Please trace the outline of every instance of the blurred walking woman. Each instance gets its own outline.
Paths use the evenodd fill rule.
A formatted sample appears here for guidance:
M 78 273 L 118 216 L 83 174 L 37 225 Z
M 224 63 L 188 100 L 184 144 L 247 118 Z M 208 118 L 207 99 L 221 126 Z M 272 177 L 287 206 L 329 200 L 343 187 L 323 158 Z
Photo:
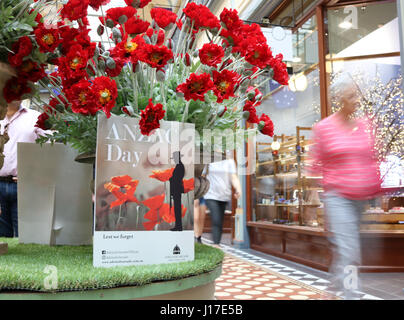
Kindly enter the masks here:
M 314 126 L 313 133 L 314 146 L 310 150 L 311 165 L 308 170 L 310 174 L 322 175 L 323 179 L 325 214 L 327 227 L 330 234 L 330 241 L 333 245 L 333 259 L 330 271 L 333 275 L 331 287 L 339 291 L 343 291 L 346 299 L 351 299 L 355 298 L 354 290 L 357 289 L 358 278 L 357 266 L 361 265 L 360 230 L 360 219 L 363 207 L 364 201 L 373 198 L 380 192 L 381 184 L 379 169 L 375 148 L 375 142 L 371 132 L 370 121 L 366 119 L 354 119 L 353 116 L 359 104 L 359 92 L 354 82 L 347 77 L 334 86 L 334 99 L 339 101 L 340 110 L 332 115 L 324 119 Z

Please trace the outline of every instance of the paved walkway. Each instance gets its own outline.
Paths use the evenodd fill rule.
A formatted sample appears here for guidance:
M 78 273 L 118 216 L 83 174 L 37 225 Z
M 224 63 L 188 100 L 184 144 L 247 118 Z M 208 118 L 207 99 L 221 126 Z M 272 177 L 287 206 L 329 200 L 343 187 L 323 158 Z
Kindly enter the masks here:
M 289 265 L 285 265 L 269 258 L 263 258 L 257 255 L 249 253 L 245 250 L 238 249 L 222 243 L 221 248 L 226 254 L 226 256 L 223 267 L 223 274 L 216 282 L 216 295 L 217 299 L 265 299 L 269 298 L 282 300 L 289 299 L 305 300 L 310 299 L 337 299 L 342 296 L 342 292 L 326 291 L 330 282 L 326 279 L 313 274 L 296 269 Z M 360 300 L 382 300 L 381 298 L 358 290 L 356 294 Z M 212 244 L 211 240 L 203 237 L 203 243 L 208 244 Z

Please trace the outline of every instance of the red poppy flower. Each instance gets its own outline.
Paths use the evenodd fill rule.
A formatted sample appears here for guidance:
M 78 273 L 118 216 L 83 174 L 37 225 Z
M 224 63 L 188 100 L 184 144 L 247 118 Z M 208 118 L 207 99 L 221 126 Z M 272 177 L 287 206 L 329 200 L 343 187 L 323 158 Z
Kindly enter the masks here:
M 13 77 L 7 81 L 3 89 L 3 95 L 7 103 L 9 103 L 13 101 L 17 101 L 22 100 L 22 95 L 27 94 L 31 92 L 31 88 L 27 85 L 27 80 L 19 77 Z
M 253 49 L 248 52 L 245 58 L 247 62 L 258 67 L 263 69 L 264 68 L 270 63 L 273 57 L 270 49 L 266 43 L 261 43 L 256 45 Z
M 235 29 L 237 29 L 241 27 L 243 23 L 243 21 L 239 18 L 237 10 L 230 9 L 230 10 L 225 7 L 220 15 L 220 20 L 225 26 L 227 30 L 231 31 Z
M 66 56 L 63 56 L 58 59 L 57 64 L 59 68 L 58 70 L 58 74 L 62 80 L 62 84 L 65 88 L 69 87 L 84 78 L 87 77 L 87 73 L 85 69 L 89 58 L 88 51 L 84 49 L 78 44 L 72 46 Z
M 172 176 L 174 169 L 175 168 L 169 168 L 171 169 L 161 170 L 153 170 L 152 172 L 153 174 L 148 177 L 153 178 L 158 180 L 162 182 L 165 182 L 169 180 Z
M 16 69 L 19 78 L 22 78 L 32 82 L 36 82 L 40 80 L 46 76 L 46 74 L 43 67 L 39 65 L 35 62 L 31 60 L 24 60 L 20 66 Z
M 64 20 L 57 23 L 58 28 L 59 32 L 59 36 L 61 40 L 62 50 L 62 54 L 66 55 L 70 48 L 73 44 L 74 45 L 75 38 L 80 32 L 78 29 L 70 27 L 69 25 L 65 24 Z
M 135 64 L 139 59 L 139 54 L 140 50 L 145 44 L 143 37 L 139 35 L 134 38 L 130 40 L 128 40 L 128 36 L 126 35 L 120 43 L 119 43 L 112 49 L 111 54 L 112 57 L 118 57 L 126 62 L 130 61 Z
M 66 57 L 66 61 L 68 66 L 71 70 L 76 71 L 82 69 L 83 69 L 87 66 L 88 58 L 89 60 L 89 55 L 88 51 L 84 50 L 81 45 L 77 44 L 77 45 L 72 46 L 70 50 L 67 54 Z
M 104 76 L 100 76 L 102 77 L 95 78 L 93 82 L 93 87 L 92 87 L 95 97 L 95 101 L 99 108 L 103 110 L 108 119 L 111 115 L 111 111 L 115 104 L 116 100 L 118 96 L 117 86 L 115 80 L 109 78 Z
M 139 60 L 148 64 L 153 68 L 157 68 L 157 70 L 163 69 L 168 62 L 173 59 L 173 52 L 165 46 L 161 46 L 145 44 L 139 53 Z
M 199 28 L 220 29 L 220 22 L 216 16 L 204 5 L 199 5 L 193 2 L 191 2 L 183 9 L 183 13 L 192 21 L 195 29 L 199 31 Z
M 9 53 L 8 56 L 8 62 L 9 62 L 11 66 L 16 67 L 20 66 L 22 63 L 24 57 L 28 56 L 31 52 L 33 47 L 30 39 L 28 36 L 24 36 L 20 38 L 19 38 L 17 42 L 15 42 L 12 46 L 12 51 L 15 53 Z
M 217 68 L 217 64 L 221 63 L 224 56 L 224 51 L 222 47 L 218 45 L 211 43 L 207 43 L 200 49 L 199 54 L 200 59 L 203 64 L 213 67 Z
M 151 221 L 144 222 L 143 225 L 146 230 L 153 230 L 156 224 L 160 224 L 164 221 L 163 218 L 168 216 L 170 211 L 169 204 L 165 203 L 164 204 L 165 194 L 155 196 L 145 200 L 141 203 L 151 209 L 143 217 Z
M 193 178 L 186 180 L 187 179 L 183 179 L 184 193 L 187 193 L 193 190 L 194 190 L 194 178 Z
M 234 96 L 234 88 L 240 79 L 241 76 L 235 72 L 226 69 L 221 72 L 218 72 L 215 70 L 212 71 L 213 76 L 214 88 L 213 90 L 215 95 L 217 96 L 217 102 L 221 104 L 224 100 Z
M 184 98 L 188 101 L 192 99 L 193 101 L 199 100 L 204 101 L 204 95 L 210 90 L 214 88 L 214 84 L 211 79 L 209 74 L 205 73 L 199 75 L 192 73 L 188 79 L 177 87 L 177 92 L 181 92 L 184 94 Z
M 48 121 L 49 117 L 49 115 L 45 112 L 44 112 L 40 114 L 35 125 L 35 127 L 39 128 L 43 130 L 47 130 L 51 129 L 51 126 Z
M 222 31 L 221 35 L 226 38 L 229 43 L 232 44 L 232 52 L 239 53 L 245 57 L 249 54 L 254 54 L 257 46 L 259 51 L 261 46 L 266 45 L 267 41 L 259 25 L 255 24 L 247 25 L 249 24 L 243 24 L 239 27 L 236 27 L 230 31 L 226 30 Z
M 167 28 L 170 24 L 174 24 L 175 23 L 177 19 L 177 15 L 173 12 L 169 10 L 161 8 L 154 8 L 150 11 L 152 19 L 154 19 L 158 26 L 163 29 Z
M 175 214 L 174 207 L 171 207 L 171 210 L 164 210 L 163 215 L 163 220 L 168 223 L 174 223 L 176 219 L 175 218 Z M 181 205 L 181 213 L 182 219 L 185 215 L 187 210 L 184 206 L 185 205 Z
M 134 16 L 130 18 L 129 18 L 125 24 L 124 23 L 125 30 L 127 34 L 140 34 L 146 32 L 149 27 L 150 23 L 139 18 L 141 17 L 137 16 Z
M 104 184 L 104 188 L 113 194 L 117 199 L 109 205 L 111 209 L 117 206 L 119 206 L 127 202 L 132 202 L 139 203 L 138 199 L 134 196 L 137 186 L 139 182 L 138 180 L 134 180 L 128 175 L 113 177 L 110 182 Z
M 150 0 L 125 0 L 125 2 L 128 6 L 132 6 L 136 8 L 142 8 L 144 7 L 152 1 Z
M 272 137 L 274 134 L 274 125 L 270 117 L 263 113 L 259 119 L 260 126 L 259 124 L 260 132 L 264 134 Z
M 164 204 L 165 194 L 152 197 L 142 202 L 146 207 L 151 208 L 144 216 L 144 218 L 150 220 L 143 223 L 144 228 L 147 230 L 152 230 L 157 224 L 161 224 L 162 222 L 171 223 L 175 222 L 175 217 L 174 206 L 170 209 L 169 204 L 165 203 Z M 182 213 L 182 217 L 184 217 L 187 210 L 182 204 L 181 208 Z
M 137 12 L 138 11 L 134 8 L 129 6 L 130 7 L 122 7 L 112 8 L 107 10 L 105 16 L 105 22 L 103 17 L 99 17 L 100 22 L 105 25 L 107 20 L 109 19 L 113 21 L 114 25 L 120 24 L 119 23 L 119 18 L 122 16 L 126 16 L 128 19 L 134 16 Z
M 271 59 L 269 63 L 274 72 L 273 79 L 282 85 L 287 85 L 289 80 L 289 77 L 286 64 L 281 60 L 283 60 L 283 56 L 282 54 L 278 54 L 275 58 Z
M 92 42 L 89 33 L 91 30 L 84 27 L 81 27 L 78 34 L 74 37 L 74 42 L 70 43 L 70 46 L 77 44 L 81 45 L 82 48 L 87 51 L 88 55 L 88 57 L 93 57 L 95 51 L 96 43 Z
M 71 108 L 74 113 L 79 113 L 85 115 L 95 115 L 100 108 L 96 103 L 94 93 L 90 87 L 91 83 L 86 80 L 82 80 L 70 87 L 71 88 L 66 88 L 65 91 L 66 97 L 69 101 L 71 105 Z
M 243 111 L 248 111 L 249 113 L 249 117 L 247 120 L 248 122 L 253 123 L 259 123 L 259 119 L 256 113 L 256 110 L 252 102 L 251 101 L 247 101 L 244 107 L 243 106 Z
M 112 0 L 90 0 L 89 3 L 89 4 L 94 10 L 98 11 L 101 5 L 102 6 L 107 4 Z
M 89 0 L 70 0 L 65 4 L 64 4 L 62 9 L 61 12 L 61 16 L 63 19 L 67 19 L 71 21 L 80 20 L 78 19 L 86 20 L 87 15 L 87 11 L 89 3 Z
M 56 49 L 60 42 L 59 37 L 59 32 L 57 28 L 53 28 L 49 26 L 45 26 L 41 24 L 35 29 L 34 33 L 41 52 L 52 52 Z
M 160 124 L 159 121 L 164 118 L 165 111 L 162 104 L 158 104 L 154 105 L 153 106 L 152 99 L 149 99 L 149 103 L 144 110 L 141 111 L 141 118 L 139 122 L 140 127 L 142 135 L 150 135 L 154 129 L 160 128 Z

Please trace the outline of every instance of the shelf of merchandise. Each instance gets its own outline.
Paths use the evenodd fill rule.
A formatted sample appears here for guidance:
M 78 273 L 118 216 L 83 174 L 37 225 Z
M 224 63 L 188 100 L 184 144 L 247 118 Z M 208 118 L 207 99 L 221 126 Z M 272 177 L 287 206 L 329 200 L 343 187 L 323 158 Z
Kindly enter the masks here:
M 263 206 L 278 207 L 299 207 L 299 204 L 256 204 L 259 206 Z M 318 207 L 322 205 L 320 204 L 301 204 L 302 206 L 309 207 Z

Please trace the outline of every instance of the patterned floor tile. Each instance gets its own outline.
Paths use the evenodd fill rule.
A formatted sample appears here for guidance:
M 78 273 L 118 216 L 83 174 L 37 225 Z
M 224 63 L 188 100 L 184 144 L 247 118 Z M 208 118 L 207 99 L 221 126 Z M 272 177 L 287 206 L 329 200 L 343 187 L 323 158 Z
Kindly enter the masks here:
M 264 299 L 287 300 L 308 300 L 331 299 L 336 299 L 338 298 L 317 289 L 295 281 L 284 276 L 248 262 L 244 262 L 229 254 L 225 254 L 222 270 L 222 274 L 216 281 L 216 286 L 215 297 L 219 300 L 253 300 Z M 234 271 L 237 262 L 237 272 Z M 245 274 L 249 274 L 248 278 Z
M 246 282 L 251 281 L 260 282 L 260 284 L 250 284 L 251 288 L 248 288 L 249 291 L 262 291 L 256 289 L 259 287 L 267 287 L 272 288 L 276 291 L 271 291 L 265 290 L 262 295 L 254 294 L 236 294 L 232 296 L 229 292 L 218 290 L 221 299 L 299 299 L 303 300 L 312 299 L 318 299 L 317 295 L 305 295 L 298 292 L 311 292 L 315 291 L 324 299 L 342 297 L 343 293 L 330 290 L 328 286 L 329 281 L 299 270 L 294 269 L 271 260 L 270 258 L 266 259 L 233 247 L 229 245 L 221 245 L 221 249 L 226 253 L 231 255 L 231 269 L 228 269 L 223 266 L 223 274 L 227 276 L 226 281 L 232 282 L 232 288 L 236 288 L 236 285 L 247 285 Z M 263 273 L 259 279 L 251 278 L 251 264 L 259 271 L 267 272 L 266 276 Z M 357 294 L 360 299 L 373 300 L 381 300 L 380 298 L 358 291 Z M 300 291 L 296 292 L 279 292 L 275 289 L 293 289 L 293 286 L 297 286 Z M 213 243 L 208 239 L 202 238 L 205 245 Z M 242 275 L 230 274 L 235 272 L 234 267 L 237 266 L 237 271 Z M 310 288 L 307 290 L 302 290 L 301 287 Z M 270 280 L 263 283 L 264 280 Z M 227 259 L 225 263 L 229 263 Z

